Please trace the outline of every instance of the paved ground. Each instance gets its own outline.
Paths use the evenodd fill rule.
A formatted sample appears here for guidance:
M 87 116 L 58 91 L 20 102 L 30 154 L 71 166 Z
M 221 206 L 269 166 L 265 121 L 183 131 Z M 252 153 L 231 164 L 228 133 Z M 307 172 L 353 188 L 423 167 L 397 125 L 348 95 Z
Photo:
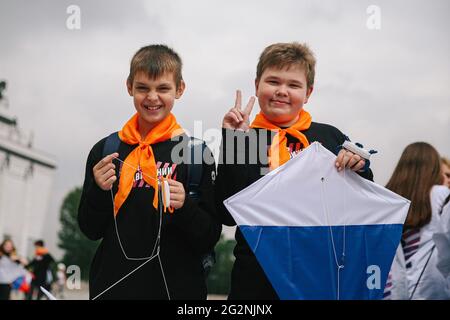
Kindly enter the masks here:
M 88 300 L 89 295 L 88 292 L 88 285 L 85 281 L 81 283 L 81 288 L 79 289 L 74 289 L 70 290 L 66 288 L 64 291 L 63 296 L 56 295 L 57 299 L 74 300 Z M 207 300 L 226 300 L 226 296 L 224 295 L 209 295 Z M 17 293 L 13 292 L 11 298 L 14 300 L 23 300 L 23 296 L 21 293 Z

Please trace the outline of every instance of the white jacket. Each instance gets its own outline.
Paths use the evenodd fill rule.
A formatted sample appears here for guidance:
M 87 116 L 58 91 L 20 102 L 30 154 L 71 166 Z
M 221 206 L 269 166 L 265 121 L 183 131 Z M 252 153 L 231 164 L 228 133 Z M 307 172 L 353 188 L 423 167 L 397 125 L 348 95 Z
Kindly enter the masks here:
M 11 284 L 13 281 L 22 276 L 25 276 L 27 272 L 23 266 L 13 261 L 7 256 L 3 255 L 5 256 L 0 256 L 0 284 Z
M 430 223 L 420 229 L 420 235 L 419 250 L 410 258 L 411 266 L 408 270 L 405 266 L 405 261 L 403 249 L 400 243 L 398 248 L 391 268 L 392 286 L 390 299 L 402 300 L 413 299 L 450 299 L 450 203 L 443 207 L 445 200 L 450 193 L 450 189 L 445 186 L 433 186 L 430 195 L 432 210 L 432 217 Z M 442 215 L 438 214 L 442 211 Z

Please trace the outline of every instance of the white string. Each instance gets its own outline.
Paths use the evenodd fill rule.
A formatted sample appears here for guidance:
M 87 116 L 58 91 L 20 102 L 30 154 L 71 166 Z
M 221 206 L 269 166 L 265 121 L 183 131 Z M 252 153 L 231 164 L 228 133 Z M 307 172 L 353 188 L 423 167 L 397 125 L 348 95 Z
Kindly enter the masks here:
M 340 300 L 340 271 L 344 268 L 345 264 L 345 229 L 346 227 L 344 223 L 343 230 L 343 249 L 341 259 L 341 263 L 338 261 L 336 249 L 332 228 L 330 223 L 328 206 L 325 200 L 325 179 L 323 176 L 321 179 L 321 188 L 322 202 L 323 208 L 329 228 L 329 233 L 330 233 L 333 250 L 334 258 L 337 269 L 337 300 Z M 344 214 L 346 210 L 346 194 L 344 189 Z M 344 183 L 345 181 L 345 168 L 344 170 Z
M 172 300 L 171 299 L 167 283 L 165 276 L 164 270 L 161 260 L 161 258 L 158 251 L 158 259 L 161 271 L 165 286 L 167 295 L 168 296 L 168 300 Z
M 165 276 L 164 270 L 160 256 L 161 233 L 162 227 L 162 214 L 163 216 L 161 201 L 162 203 L 162 199 L 159 199 L 158 203 L 160 219 L 157 237 L 150 257 L 132 258 L 128 257 L 124 249 L 119 235 L 116 217 L 114 213 L 114 197 L 113 192 L 111 187 L 110 192 L 112 201 L 116 235 L 122 252 L 126 259 L 130 261 L 140 261 L 145 260 L 144 262 L 121 278 L 92 299 L 95 300 L 111 289 L 118 284 L 152 260 L 156 257 L 158 257 L 158 259 L 168 299 L 171 300 L 169 291 L 167 283 Z M 114 158 L 136 171 L 138 169 L 122 160 L 118 158 Z M 160 188 L 160 181 L 148 175 L 141 171 L 142 174 L 151 179 L 158 181 L 158 188 Z M 161 194 L 161 190 L 159 190 L 159 197 Z M 154 255 L 155 250 L 156 250 L 156 254 Z M 157 192 L 157 190 L 154 191 Z
M 160 215 L 160 219 L 159 224 L 158 231 L 154 246 L 151 255 L 148 257 L 135 258 L 129 257 L 128 256 L 125 251 L 122 244 L 118 229 L 116 216 L 114 216 L 115 229 L 119 244 L 123 254 L 127 260 L 136 261 L 140 261 L 145 260 L 152 259 L 157 255 L 153 255 L 160 239 L 160 234 L 162 222 L 162 215 Z M 113 194 L 112 189 L 110 191 L 113 204 L 114 204 L 114 198 Z
M 113 159 L 117 160 L 123 164 L 128 166 L 134 170 L 137 171 L 138 169 L 122 160 L 117 157 Z M 153 180 L 155 180 L 159 182 L 159 180 L 141 171 L 142 174 L 149 178 Z

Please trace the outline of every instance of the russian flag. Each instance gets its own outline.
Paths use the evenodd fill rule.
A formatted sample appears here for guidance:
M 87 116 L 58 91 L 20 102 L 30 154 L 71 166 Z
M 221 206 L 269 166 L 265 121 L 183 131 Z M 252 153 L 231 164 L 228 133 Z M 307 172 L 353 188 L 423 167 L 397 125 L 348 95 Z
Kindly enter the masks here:
M 18 290 L 25 293 L 29 292 L 30 289 L 31 277 L 30 277 L 26 275 L 18 278 L 11 284 L 12 289 Z
M 235 220 L 271 283 L 281 299 L 381 299 L 387 278 L 395 253 L 400 241 L 403 225 L 410 205 L 410 201 L 385 188 L 363 178 L 350 170 L 337 171 L 335 165 L 336 156 L 316 142 L 315 142 L 290 161 L 274 170 L 245 189 L 224 201 L 225 205 Z

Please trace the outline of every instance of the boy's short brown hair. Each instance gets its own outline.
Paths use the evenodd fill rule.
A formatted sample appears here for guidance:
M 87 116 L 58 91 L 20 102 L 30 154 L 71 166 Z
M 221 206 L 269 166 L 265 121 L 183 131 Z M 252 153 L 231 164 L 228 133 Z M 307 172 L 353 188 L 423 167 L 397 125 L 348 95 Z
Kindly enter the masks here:
M 265 48 L 260 57 L 257 67 L 256 79 L 259 80 L 264 72 L 267 68 L 275 68 L 280 69 L 288 68 L 292 66 L 298 66 L 303 67 L 306 73 L 307 85 L 308 88 L 314 86 L 315 68 L 316 60 L 313 53 L 307 45 L 296 42 L 290 43 L 279 43 L 273 44 Z
M 130 68 L 130 72 L 127 80 L 130 85 L 132 85 L 135 75 L 139 72 L 145 72 L 150 79 L 155 79 L 166 73 L 173 73 L 177 89 L 182 82 L 182 62 L 180 56 L 172 49 L 165 45 L 159 44 L 154 45 L 150 45 L 143 47 L 136 52 L 131 61 Z

